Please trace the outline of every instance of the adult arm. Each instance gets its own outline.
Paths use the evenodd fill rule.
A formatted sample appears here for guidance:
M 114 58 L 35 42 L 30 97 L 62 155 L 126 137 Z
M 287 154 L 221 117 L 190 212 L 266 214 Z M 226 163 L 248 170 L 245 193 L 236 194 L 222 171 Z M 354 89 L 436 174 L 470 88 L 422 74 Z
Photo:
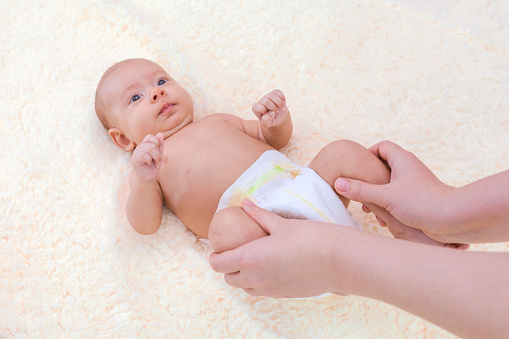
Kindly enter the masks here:
M 269 236 L 248 243 L 234 250 L 211 255 L 210 263 L 214 270 L 225 273 L 225 281 L 232 286 L 243 288 L 248 294 L 275 297 L 306 297 L 328 292 L 359 295 L 380 300 L 401 308 L 438 325 L 449 331 L 464 337 L 509 337 L 509 329 L 506 325 L 506 317 L 509 311 L 509 270 L 509 253 L 483 253 L 459 251 L 383 237 L 341 226 L 317 222 L 284 219 L 259 208 L 243 204 L 244 211 L 266 230 Z
M 395 225 L 394 218 L 407 225 L 423 231 L 433 239 L 446 243 L 475 243 L 509 241 L 509 171 L 499 173 L 458 188 L 444 184 L 412 153 L 389 141 L 383 141 L 369 148 L 374 154 L 387 163 L 391 170 L 391 179 L 388 185 L 375 185 L 352 179 L 340 178 L 336 183 L 336 190 L 342 195 L 352 200 L 367 203 L 373 203 L 386 209 L 386 211 L 374 211 L 387 225 L 393 234 L 406 233 L 399 225 Z

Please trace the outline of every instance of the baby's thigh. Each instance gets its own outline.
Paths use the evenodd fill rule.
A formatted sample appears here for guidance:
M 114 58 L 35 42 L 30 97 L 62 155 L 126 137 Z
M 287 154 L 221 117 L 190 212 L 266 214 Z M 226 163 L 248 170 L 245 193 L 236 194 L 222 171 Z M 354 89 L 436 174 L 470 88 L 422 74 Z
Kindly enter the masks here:
M 238 206 L 232 206 L 219 211 L 212 219 L 209 229 L 208 238 L 214 250 L 219 253 L 236 248 L 244 244 L 268 235 L 265 231 Z
M 312 161 L 309 167 L 319 174 L 333 188 L 335 182 L 338 177 L 346 177 L 365 181 L 376 184 L 384 184 L 390 181 L 390 172 L 380 159 L 379 159 L 363 146 L 351 140 L 342 139 L 330 143 L 323 148 Z

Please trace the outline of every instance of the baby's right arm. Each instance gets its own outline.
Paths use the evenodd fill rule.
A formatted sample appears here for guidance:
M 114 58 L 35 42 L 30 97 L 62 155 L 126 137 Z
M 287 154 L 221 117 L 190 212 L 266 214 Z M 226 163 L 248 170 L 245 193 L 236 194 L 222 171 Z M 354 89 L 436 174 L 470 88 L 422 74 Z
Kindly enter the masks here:
M 138 233 L 146 235 L 153 234 L 159 229 L 162 217 L 163 195 L 159 184 L 156 178 L 163 159 L 163 149 L 164 141 L 162 133 L 159 133 L 155 136 L 151 135 L 147 135 L 141 144 L 137 146 L 133 153 L 131 160 L 133 167 L 133 171 L 131 174 L 131 189 L 128 200 L 126 210 L 127 217 L 131 225 Z

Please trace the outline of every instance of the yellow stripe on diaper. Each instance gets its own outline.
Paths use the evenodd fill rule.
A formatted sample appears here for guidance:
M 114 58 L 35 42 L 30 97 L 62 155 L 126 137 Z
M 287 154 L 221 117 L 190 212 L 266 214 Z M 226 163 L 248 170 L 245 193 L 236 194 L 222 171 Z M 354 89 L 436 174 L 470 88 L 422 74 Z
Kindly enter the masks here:
M 275 165 L 272 169 L 260 176 L 255 182 L 248 190 L 248 194 L 252 194 L 253 193 L 258 189 L 280 173 L 284 171 L 285 170 L 281 166 Z
M 302 196 L 295 193 L 285 188 L 283 188 L 284 191 L 292 195 L 307 205 L 323 218 L 326 221 L 330 223 L 332 223 L 332 220 L 322 211 L 316 206 L 312 203 Z

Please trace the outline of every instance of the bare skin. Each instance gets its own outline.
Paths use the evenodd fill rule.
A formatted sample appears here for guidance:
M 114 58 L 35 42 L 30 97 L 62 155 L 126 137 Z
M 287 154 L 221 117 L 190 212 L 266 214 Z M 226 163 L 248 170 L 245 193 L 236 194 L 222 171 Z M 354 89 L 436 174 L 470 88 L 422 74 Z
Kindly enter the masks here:
M 127 204 L 127 217 L 132 227 L 141 234 L 153 234 L 160 228 L 163 204 L 171 209 L 191 231 L 202 238 L 209 238 L 214 248 L 218 252 L 235 247 L 266 235 L 265 231 L 250 218 L 238 207 L 227 208 L 214 216 L 220 198 L 226 189 L 266 151 L 280 148 L 287 144 L 292 134 L 292 122 L 284 94 L 278 90 L 271 91 L 252 106 L 252 111 L 259 120 L 244 120 L 232 115 L 219 113 L 210 115 L 198 121 L 193 121 L 193 104 L 189 93 L 174 80 L 158 65 L 145 59 L 131 59 L 114 65 L 102 78 L 96 94 L 96 111 L 114 142 L 125 151 L 133 151 L 132 159 L 131 188 Z M 391 175 L 383 162 L 361 145 L 348 140 L 340 140 L 327 145 L 309 165 L 333 188 L 336 178 L 343 176 L 378 184 L 388 183 Z M 425 241 L 444 246 L 426 236 Z M 341 197 L 344 204 L 348 206 L 348 199 Z
M 269 145 L 242 132 L 224 115 L 212 115 L 188 125 L 170 138 L 165 139 L 165 150 L 162 165 L 157 178 L 164 197 L 164 204 L 172 210 L 182 221 L 189 228 L 200 237 L 208 238 L 208 230 L 221 196 L 228 187 L 266 151 L 272 149 Z
M 509 171 L 502 172 L 458 188 L 444 184 L 412 153 L 389 141 L 382 141 L 368 149 L 391 167 L 391 180 L 389 185 L 374 185 L 345 176 L 337 180 L 335 189 L 343 195 L 357 201 L 374 203 L 370 208 L 363 208 L 367 212 L 371 212 L 372 206 L 380 206 L 377 210 L 373 210 L 382 226 L 387 226 L 395 237 L 404 237 L 412 234 L 426 236 L 442 242 L 476 243 L 506 241 L 509 237 L 509 221 L 507 214 L 509 207 L 509 196 L 507 189 L 509 182 Z
M 337 177 L 340 176 L 346 176 L 373 183 L 380 184 L 388 183 L 390 178 L 390 172 L 381 161 L 368 151 L 362 146 L 350 140 L 338 140 L 325 146 L 310 163 L 309 167 L 319 174 L 332 188 Z M 214 218 L 210 227 L 209 234 L 209 238 L 216 252 L 219 253 L 236 248 L 246 243 L 267 235 L 267 233 L 239 207 L 235 206 L 220 211 Z M 348 207 L 349 199 L 339 196 L 345 207 Z
M 131 187 L 127 207 L 128 220 L 136 231 L 142 234 L 152 234 L 158 230 L 161 222 L 163 204 L 168 207 L 198 236 L 207 238 L 209 226 L 222 193 L 265 151 L 284 146 L 292 134 L 292 124 L 289 112 L 284 103 L 284 95 L 279 91 L 273 91 L 262 98 L 253 108 L 260 120 L 244 120 L 229 114 L 213 114 L 193 123 L 193 106 L 189 94 L 172 79 L 159 65 L 144 59 L 135 59 L 122 62 L 99 84 L 96 111 L 108 113 L 111 123 L 107 131 L 118 146 L 127 151 L 134 150 L 132 158 L 133 170 L 131 177 Z M 271 116 L 270 109 L 279 111 Z
M 210 257 L 210 263 L 214 270 L 225 274 L 224 279 L 230 285 L 242 289 L 251 295 L 275 297 L 307 297 L 329 292 L 347 295 L 352 294 L 376 299 L 398 307 L 430 321 L 462 337 L 469 338 L 507 338 L 509 334 L 506 318 L 509 311 L 509 294 L 507 289 L 509 274 L 506 268 L 509 263 L 509 253 L 486 253 L 455 250 L 384 237 L 338 225 L 312 221 L 284 219 L 276 215 L 244 202 L 242 207 L 245 212 L 270 235 L 245 244 L 236 249 L 219 254 L 213 253 Z
M 220 254 L 213 253 L 209 260 L 214 270 L 225 273 L 224 279 L 230 285 L 244 289 L 248 294 L 275 297 L 305 297 L 333 291 L 340 294 L 352 294 L 381 300 L 413 313 L 463 337 L 482 338 L 505 338 L 509 336 L 506 318 L 509 311 L 508 274 L 509 253 L 492 253 L 456 251 L 387 238 L 335 225 L 310 221 L 284 219 L 251 204 L 246 200 L 241 208 L 269 235 Z M 391 167 L 391 180 L 389 184 L 375 185 L 349 178 L 341 178 L 336 181 L 337 190 L 353 200 L 376 203 L 388 210 L 379 214 L 395 237 L 410 239 L 427 234 L 450 241 L 464 241 L 470 243 L 509 240 L 509 170 L 499 173 L 457 188 L 450 187 L 441 182 L 415 155 L 388 141 L 384 141 L 370 148 L 371 152 Z

